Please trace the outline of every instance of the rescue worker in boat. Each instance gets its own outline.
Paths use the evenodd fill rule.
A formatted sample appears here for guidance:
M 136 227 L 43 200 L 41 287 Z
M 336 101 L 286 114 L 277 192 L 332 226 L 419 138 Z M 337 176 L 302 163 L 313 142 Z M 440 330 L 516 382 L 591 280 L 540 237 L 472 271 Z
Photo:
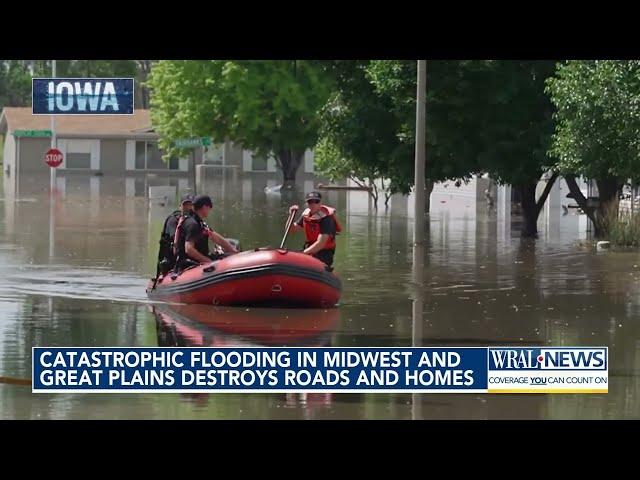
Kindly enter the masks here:
M 204 221 L 213 207 L 211 199 L 208 195 L 198 195 L 193 202 L 193 213 L 184 220 L 177 228 L 174 240 L 175 251 L 177 258 L 175 271 L 199 264 L 207 264 L 213 261 L 238 252 L 236 248 L 223 236 L 211 229 Z M 210 253 L 209 246 L 209 240 L 211 240 L 223 249 L 224 254 Z
M 179 223 L 192 213 L 194 196 L 190 194 L 184 194 L 181 199 L 180 208 L 171 213 L 165 220 L 161 235 L 158 259 L 158 269 L 157 274 L 165 274 L 174 268 L 176 259 L 174 252 L 174 246 L 173 244 L 175 233 Z
M 327 266 L 332 267 L 335 251 L 336 244 L 335 240 L 336 234 L 342 230 L 335 214 L 335 209 L 322 204 L 322 196 L 318 191 L 312 191 L 305 196 L 307 207 L 303 212 L 299 220 L 293 223 L 290 231 L 298 231 L 303 230 L 306 238 L 303 253 L 314 256 L 326 264 Z M 290 213 L 299 209 L 298 205 L 293 205 L 289 208 Z

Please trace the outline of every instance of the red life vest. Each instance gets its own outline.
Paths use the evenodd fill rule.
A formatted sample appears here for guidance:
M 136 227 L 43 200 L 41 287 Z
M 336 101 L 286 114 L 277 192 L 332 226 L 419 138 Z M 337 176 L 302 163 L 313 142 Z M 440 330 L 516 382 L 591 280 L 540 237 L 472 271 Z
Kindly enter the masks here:
M 312 245 L 318 238 L 320 234 L 320 221 L 327 216 L 331 216 L 335 223 L 337 233 L 341 232 L 341 226 L 335 215 L 335 209 L 324 205 L 323 204 L 315 215 L 311 215 L 308 208 L 304 210 L 302 216 L 307 245 Z M 331 235 L 323 248 L 323 249 L 334 250 L 336 245 L 335 240 L 335 236 Z

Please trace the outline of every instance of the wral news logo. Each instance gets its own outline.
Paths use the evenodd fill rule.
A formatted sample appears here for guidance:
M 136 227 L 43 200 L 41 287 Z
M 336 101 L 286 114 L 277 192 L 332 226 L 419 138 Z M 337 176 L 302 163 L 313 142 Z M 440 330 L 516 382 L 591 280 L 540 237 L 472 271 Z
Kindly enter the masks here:
M 37 115 L 132 115 L 134 111 L 134 78 L 33 78 L 32 83 L 32 114 Z
M 489 348 L 489 370 L 496 370 L 607 370 L 607 355 L 608 351 L 607 347 L 599 348 L 541 348 L 537 349 L 525 348 Z
M 488 352 L 488 393 L 608 393 L 608 347 L 489 347 Z

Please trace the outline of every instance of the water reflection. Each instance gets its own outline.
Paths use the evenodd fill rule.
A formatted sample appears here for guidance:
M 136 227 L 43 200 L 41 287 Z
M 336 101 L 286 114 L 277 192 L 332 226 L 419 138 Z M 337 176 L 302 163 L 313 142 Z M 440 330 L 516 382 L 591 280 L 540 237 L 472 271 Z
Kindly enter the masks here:
M 310 347 L 321 347 L 332 346 L 331 337 L 340 320 L 340 310 L 336 308 L 324 310 L 320 309 L 289 309 L 285 311 L 265 308 L 228 308 L 203 305 L 158 305 L 150 307 L 155 317 L 158 336 L 158 346 L 185 347 L 193 346 L 202 347 L 285 346 Z
M 333 330 L 338 326 L 340 318 L 340 310 L 336 308 L 324 310 L 298 309 L 288 309 L 285 313 L 274 309 L 224 308 L 205 305 L 164 305 L 150 307 L 156 320 L 158 346 L 165 347 L 245 347 L 268 346 L 323 347 L 333 346 Z M 333 393 L 296 393 L 292 392 L 284 394 L 284 405 L 288 408 L 300 409 L 305 419 L 314 418 L 318 409 L 325 409 L 332 405 Z M 203 408 L 209 402 L 210 394 L 203 393 L 181 395 Z

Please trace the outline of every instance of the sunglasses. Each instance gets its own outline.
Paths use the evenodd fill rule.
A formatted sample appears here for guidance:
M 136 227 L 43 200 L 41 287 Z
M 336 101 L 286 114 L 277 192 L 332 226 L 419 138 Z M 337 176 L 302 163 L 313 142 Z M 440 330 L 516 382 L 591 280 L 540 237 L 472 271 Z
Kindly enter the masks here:
M 309 199 L 311 200 L 307 200 L 306 203 L 311 204 L 319 204 L 320 202 L 320 200 L 314 199 Z

